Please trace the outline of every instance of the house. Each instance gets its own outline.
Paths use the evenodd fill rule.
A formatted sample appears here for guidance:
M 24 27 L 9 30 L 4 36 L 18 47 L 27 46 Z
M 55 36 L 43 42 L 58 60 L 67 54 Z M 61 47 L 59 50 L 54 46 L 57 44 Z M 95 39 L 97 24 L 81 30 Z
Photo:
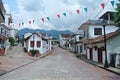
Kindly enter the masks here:
M 107 54 L 107 58 L 108 62 L 111 66 L 120 67 L 120 52 L 119 54 L 120 46 L 120 42 L 119 44 L 120 38 L 120 30 L 117 30 L 117 31 L 109 33 L 110 34 L 106 34 L 106 37 L 107 41 L 106 39 L 107 47 L 106 46 Z M 105 58 L 104 43 L 104 36 L 102 35 L 103 36 L 98 36 L 98 37 L 91 39 L 84 40 L 84 44 L 88 45 L 87 46 L 87 59 L 89 59 L 93 61 L 101 63 L 105 63 Z
M 107 51 L 109 55 L 110 59 L 109 58 L 110 62 L 109 60 L 111 66 L 119 67 L 120 69 L 120 41 L 119 43 L 120 39 L 120 30 L 116 30 L 118 31 L 114 32 L 112 36 L 107 39 Z
M 83 30 L 79 30 L 77 31 L 73 34 L 71 35 L 68 43 L 69 43 L 69 50 L 76 53 L 80 53 L 80 47 L 78 43 L 79 43 L 82 38 L 83 36 L 84 38 L 84 34 Z
M 70 45 L 67 45 L 67 42 L 70 38 L 71 34 L 61 34 L 59 37 L 60 43 L 60 47 L 65 48 L 66 48 Z
M 5 25 L 1 24 L 2 23 L 6 22 L 5 21 L 5 17 L 4 14 L 6 13 L 5 9 L 3 5 L 2 0 L 0 0 L 0 51 L 0 55 L 3 55 L 5 52 L 5 46 L 4 46 L 6 41 L 8 37 L 6 35 L 7 31 L 5 30 L 7 29 Z M 5 28 L 4 29 L 4 27 L 5 27 Z
M 105 13 L 97 20 L 89 20 L 81 25 L 78 29 L 79 30 L 83 30 L 84 32 L 84 36 L 82 40 L 83 41 L 87 40 L 85 39 L 90 39 L 103 35 L 104 31 L 103 26 L 103 21 L 104 19 L 106 23 L 105 26 L 106 24 L 105 28 L 106 34 L 112 32 L 116 31 L 118 29 L 115 25 L 115 24 L 112 20 L 112 13 L 114 12 L 109 12 L 109 11 Z M 80 50 L 82 54 L 83 53 L 87 53 L 87 46 L 84 44 L 85 43 L 80 41 L 80 43 L 78 43 L 81 47 L 79 48 L 83 50 Z
M 34 50 L 39 50 L 40 54 L 43 54 L 52 49 L 51 39 L 47 37 L 40 35 L 42 34 L 36 33 L 28 33 L 24 35 L 24 47 L 26 50 L 28 52 L 33 49 Z

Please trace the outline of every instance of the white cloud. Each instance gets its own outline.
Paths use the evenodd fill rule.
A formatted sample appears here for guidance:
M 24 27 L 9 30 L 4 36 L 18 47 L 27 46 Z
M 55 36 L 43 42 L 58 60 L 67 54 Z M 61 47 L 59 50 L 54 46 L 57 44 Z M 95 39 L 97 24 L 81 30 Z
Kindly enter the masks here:
M 86 1 L 84 0 L 17 0 L 17 6 L 16 6 L 18 10 L 16 11 L 11 11 L 8 4 L 3 4 L 5 5 L 8 12 L 12 13 L 14 19 L 15 27 L 19 29 L 22 28 L 27 27 L 31 28 L 42 29 L 48 30 L 53 29 L 66 30 L 64 29 L 71 30 L 77 30 L 78 27 L 84 22 L 89 19 L 93 19 L 97 14 L 101 8 L 100 4 L 107 1 L 103 0 L 95 0 L 97 1 L 91 0 Z M 108 10 L 113 10 L 113 9 L 109 3 L 101 13 L 101 14 Z M 29 21 L 34 20 L 36 21 L 35 24 L 32 24 L 31 27 L 30 27 L 29 22 Z M 23 22 L 26 24 L 22 27 L 18 27 L 18 23 L 22 23 Z M 57 17 L 58 12 L 60 15 L 61 13 L 61 18 L 59 20 Z M 88 13 L 85 13 L 84 8 L 87 7 L 88 9 Z M 76 12 L 77 9 L 80 9 L 80 13 L 79 16 Z M 63 12 L 66 12 L 67 16 L 66 17 L 62 15 Z M 49 21 L 45 18 L 48 16 L 49 16 L 51 20 Z M 45 20 L 44 25 L 43 22 L 41 20 L 41 18 L 44 18 Z M 72 17 L 69 13 L 70 11 L 74 13 L 73 14 Z M 98 18 L 100 15 L 97 17 Z

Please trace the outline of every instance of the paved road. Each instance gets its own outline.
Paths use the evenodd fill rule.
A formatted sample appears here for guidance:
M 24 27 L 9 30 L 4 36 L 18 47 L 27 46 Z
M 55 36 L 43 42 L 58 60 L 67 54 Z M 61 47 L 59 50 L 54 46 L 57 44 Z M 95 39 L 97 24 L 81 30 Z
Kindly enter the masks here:
M 63 50 L 57 47 L 53 48 L 55 49 L 53 53 L 52 53 L 46 57 L 33 63 L 18 69 L 2 76 L 0 76 L 0 80 L 120 80 L 120 76 L 118 76 L 114 74 L 97 67 L 84 62 L 84 61 L 78 59 L 74 56 L 75 55 L 65 50 Z

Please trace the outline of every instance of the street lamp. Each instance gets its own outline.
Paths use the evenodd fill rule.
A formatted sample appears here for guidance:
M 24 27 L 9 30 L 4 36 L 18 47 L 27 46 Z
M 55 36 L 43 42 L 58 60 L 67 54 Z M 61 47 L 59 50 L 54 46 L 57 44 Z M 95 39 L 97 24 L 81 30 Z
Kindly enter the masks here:
M 107 53 L 106 46 L 107 48 L 106 41 L 106 32 L 105 28 L 106 24 L 105 26 L 105 20 L 103 20 L 103 24 L 104 36 L 104 45 L 105 55 L 105 59 L 104 68 L 108 68 L 109 66 L 107 58 Z

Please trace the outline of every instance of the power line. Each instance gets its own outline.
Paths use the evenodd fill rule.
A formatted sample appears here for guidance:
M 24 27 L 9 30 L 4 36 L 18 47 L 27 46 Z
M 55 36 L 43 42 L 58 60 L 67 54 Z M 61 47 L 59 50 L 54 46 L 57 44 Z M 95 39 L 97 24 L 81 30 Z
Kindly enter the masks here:
M 94 20 L 97 18 L 103 9 L 100 9 L 100 11 L 98 13 L 93 19 Z M 109 0 L 105 3 L 105 7 L 107 5 L 110 0 Z

